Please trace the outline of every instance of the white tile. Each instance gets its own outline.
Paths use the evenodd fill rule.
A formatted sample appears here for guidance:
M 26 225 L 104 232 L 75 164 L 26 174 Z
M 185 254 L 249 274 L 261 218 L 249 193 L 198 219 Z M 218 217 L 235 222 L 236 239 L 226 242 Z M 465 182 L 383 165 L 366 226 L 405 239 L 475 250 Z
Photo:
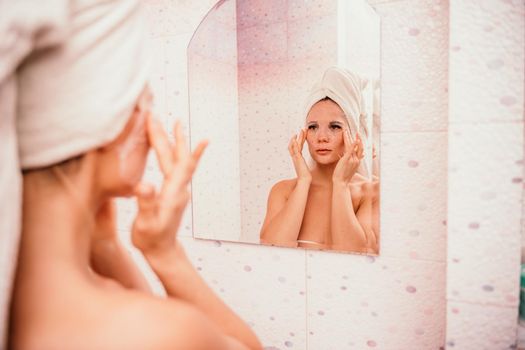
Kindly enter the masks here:
M 151 56 L 151 63 L 149 85 L 154 98 L 153 101 L 153 112 L 157 118 L 162 118 L 166 113 L 166 75 L 165 52 L 165 47 L 164 40 L 160 38 L 154 38 L 149 40 L 148 45 L 152 53 Z
M 337 14 L 333 13 L 328 15 L 314 18 L 306 18 L 287 22 L 287 37 L 285 34 L 285 40 L 287 40 L 287 58 L 292 61 L 315 58 L 332 57 L 337 57 Z
M 449 301 L 447 308 L 447 319 L 446 350 L 453 350 L 457 349 L 466 350 L 483 350 L 506 349 L 515 349 L 517 333 L 517 309 L 513 307 L 505 307 L 486 305 L 481 305 Z
M 197 27 L 202 20 L 217 2 L 217 0 L 202 0 L 197 2 L 193 2 L 184 0 L 160 0 L 156 1 L 147 1 L 145 5 L 147 13 L 147 19 L 150 26 L 150 35 L 153 37 L 167 36 L 194 32 Z
M 237 34 L 238 46 L 238 55 L 239 63 L 248 65 L 259 64 L 265 64 L 285 61 L 287 57 L 287 24 L 284 22 L 276 22 L 268 24 L 259 24 L 238 30 Z
M 378 152 L 380 159 L 381 172 L 380 177 L 380 231 L 380 252 L 381 256 L 431 260 L 444 262 L 446 258 L 446 237 L 447 175 L 446 171 L 447 161 L 447 134 L 443 132 L 423 133 L 387 133 L 381 135 L 381 147 Z
M 502 122 L 523 121 L 524 89 L 525 34 L 525 21 L 523 16 L 525 5 L 524 1 L 452 1 L 450 15 L 451 20 L 450 41 L 450 123 Z
M 310 349 L 437 349 L 445 343 L 445 263 L 417 261 L 408 259 L 376 258 L 356 255 L 319 252 L 308 252 L 307 257 L 307 299 L 308 321 L 308 344 Z
M 377 4 L 375 7 L 381 19 L 381 124 L 381 132 L 400 131 L 442 131 L 447 129 L 448 98 L 448 2 L 443 0 L 410 0 Z
M 237 13 L 238 25 L 241 30 L 250 27 L 261 25 L 271 25 L 277 22 L 285 22 L 287 11 L 287 0 L 257 1 L 259 0 L 244 0 L 242 1 L 235 1 L 237 8 Z
M 305 19 L 313 19 L 329 15 L 334 15 L 337 10 L 338 0 L 288 0 L 287 18 L 290 21 Z
M 301 250 L 197 240 L 183 238 L 181 240 L 191 260 L 214 291 L 236 312 L 251 326 L 260 338 L 263 345 L 269 347 L 284 348 L 291 344 L 296 349 L 306 349 L 305 312 L 305 252 Z
M 448 259 L 450 263 L 448 273 L 448 297 L 456 300 L 512 306 L 517 306 L 519 283 L 519 267 L 521 255 L 521 232 L 523 177 L 523 123 L 504 124 L 452 125 L 449 134 L 448 227 Z

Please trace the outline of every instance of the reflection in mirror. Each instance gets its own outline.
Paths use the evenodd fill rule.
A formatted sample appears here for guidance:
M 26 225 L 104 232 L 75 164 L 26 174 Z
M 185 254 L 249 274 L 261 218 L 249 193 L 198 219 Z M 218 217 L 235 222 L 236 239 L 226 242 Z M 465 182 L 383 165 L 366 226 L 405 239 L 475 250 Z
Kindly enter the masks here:
M 192 183 L 194 237 L 199 238 L 378 254 L 379 248 L 379 112 L 380 23 L 378 16 L 365 1 L 327 0 L 306 1 L 302 0 L 242 1 L 220 0 L 201 22 L 188 47 L 188 68 L 191 141 L 209 138 L 210 143 Z

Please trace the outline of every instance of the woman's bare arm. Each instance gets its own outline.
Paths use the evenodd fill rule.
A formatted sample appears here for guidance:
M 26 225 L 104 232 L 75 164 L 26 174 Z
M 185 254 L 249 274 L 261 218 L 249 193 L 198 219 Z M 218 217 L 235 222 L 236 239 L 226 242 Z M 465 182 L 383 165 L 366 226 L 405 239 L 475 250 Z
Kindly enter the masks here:
M 307 179 L 297 179 L 294 185 L 282 181 L 273 186 L 268 199 L 266 216 L 262 227 L 260 236 L 261 242 L 266 243 L 290 246 L 297 246 L 297 241 L 305 211 L 311 180 Z M 289 186 L 294 186 L 290 194 Z
M 333 184 L 332 200 L 331 223 L 332 242 L 330 242 L 333 249 L 339 250 L 364 252 L 367 243 L 366 234 L 355 213 L 351 197 L 351 193 L 349 185 L 345 183 L 335 182 Z
M 363 184 L 363 197 L 362 202 L 356 214 L 357 218 L 367 237 L 367 253 L 379 254 L 379 216 L 378 218 L 379 204 L 378 196 L 379 182 L 374 179 Z
M 169 296 L 178 300 L 183 301 L 199 310 L 203 314 L 219 329 L 226 335 L 234 339 L 236 339 L 250 349 L 261 349 L 261 345 L 254 333 L 246 323 L 241 319 L 212 291 L 194 268 L 186 256 L 183 248 L 178 242 L 175 247 L 164 250 L 150 251 L 145 253 L 146 259 L 163 284 L 166 291 Z
M 218 298 L 202 279 L 186 257 L 183 249 L 176 239 L 176 234 L 181 221 L 182 215 L 190 197 L 188 185 L 195 170 L 198 162 L 206 146 L 205 142 L 198 145 L 193 153 L 189 151 L 179 123 L 176 124 L 175 131 L 176 145 L 171 145 L 161 125 L 150 117 L 148 121 L 148 137 L 155 151 L 162 171 L 164 175 L 164 181 L 158 194 L 152 186 L 139 185 L 136 192 L 138 201 L 138 212 L 132 228 L 132 242 L 142 252 L 156 274 L 163 283 L 169 297 L 179 301 L 185 302 L 201 312 L 226 336 L 234 339 L 243 344 L 250 349 L 261 349 L 261 345 L 252 330 L 229 308 Z
M 356 215 L 356 212 L 352 202 L 350 187 L 350 183 L 352 178 L 355 174 L 363 156 L 363 147 L 359 135 L 356 135 L 356 141 L 350 142 L 349 130 L 345 130 L 343 137 L 345 149 L 345 153 L 338 162 L 334 171 L 332 179 L 333 188 L 332 193 L 331 230 L 332 248 L 338 250 L 366 252 L 367 240 L 367 235 Z
M 306 137 L 306 131 L 302 128 L 299 135 L 291 138 L 288 148 L 297 176 L 295 183 L 291 191 L 291 181 L 282 181 L 274 185 L 269 195 L 267 206 L 267 211 L 260 235 L 261 242 L 266 243 L 293 246 L 297 246 L 297 242 L 305 210 L 312 177 L 307 165 L 302 155 L 302 150 Z

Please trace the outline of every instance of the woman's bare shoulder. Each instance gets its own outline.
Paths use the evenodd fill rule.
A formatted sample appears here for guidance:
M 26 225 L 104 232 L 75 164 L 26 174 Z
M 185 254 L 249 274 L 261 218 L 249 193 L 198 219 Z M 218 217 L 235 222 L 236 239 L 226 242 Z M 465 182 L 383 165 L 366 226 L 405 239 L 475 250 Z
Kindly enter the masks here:
M 111 319 L 109 326 L 110 333 L 105 335 L 105 339 L 118 340 L 118 345 L 114 348 L 129 349 L 143 349 L 147 348 L 156 349 L 180 348 L 197 349 L 207 349 L 211 348 L 226 349 L 224 336 L 220 333 L 216 327 L 204 314 L 188 303 L 172 298 L 163 298 L 151 296 L 140 292 L 130 291 L 113 292 L 109 299 L 115 299 L 112 303 L 111 316 L 105 319 Z
M 277 194 L 282 194 L 287 196 L 290 192 L 291 193 L 295 186 L 296 186 L 297 180 L 296 178 L 292 179 L 287 179 L 281 180 L 274 184 L 272 188 L 271 192 Z

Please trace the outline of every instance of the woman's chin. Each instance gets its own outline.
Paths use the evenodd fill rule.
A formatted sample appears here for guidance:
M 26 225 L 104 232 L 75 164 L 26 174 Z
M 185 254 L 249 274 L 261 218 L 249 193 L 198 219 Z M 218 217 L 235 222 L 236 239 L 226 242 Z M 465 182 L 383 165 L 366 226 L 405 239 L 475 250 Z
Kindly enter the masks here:
M 314 161 L 319 165 L 323 166 L 332 165 L 336 163 L 337 163 L 337 161 L 336 159 L 326 158 L 322 158 L 316 157 L 318 158 L 314 158 Z

